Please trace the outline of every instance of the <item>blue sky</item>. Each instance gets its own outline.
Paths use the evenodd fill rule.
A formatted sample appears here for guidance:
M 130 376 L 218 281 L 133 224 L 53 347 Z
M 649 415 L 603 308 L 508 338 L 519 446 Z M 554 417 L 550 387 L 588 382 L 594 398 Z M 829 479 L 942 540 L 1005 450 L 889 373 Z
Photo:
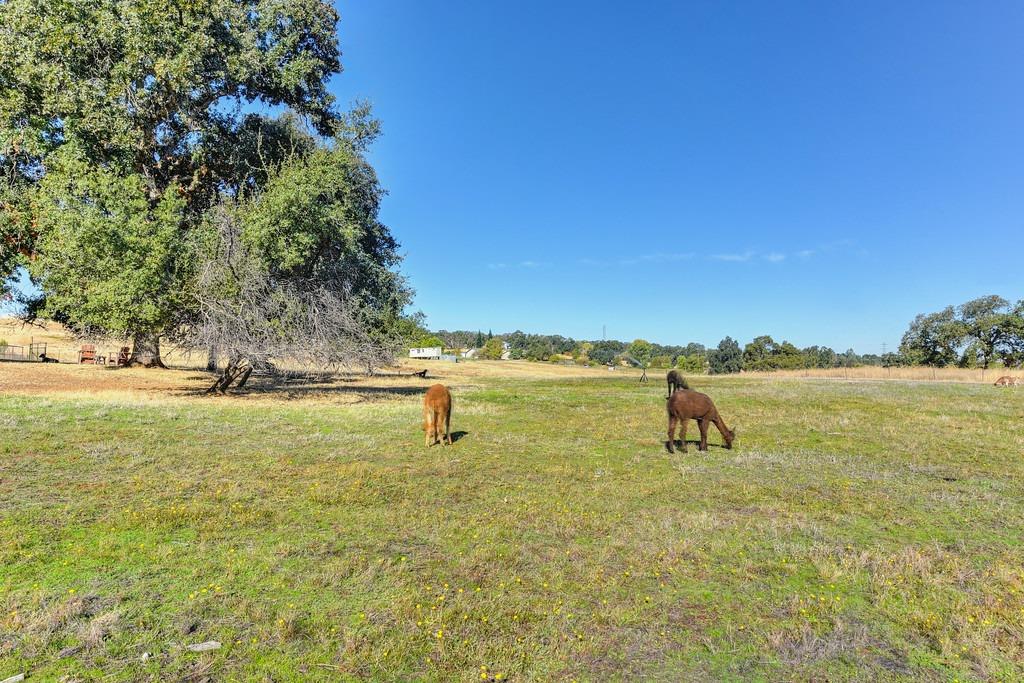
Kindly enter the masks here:
M 433 328 L 512 329 L 598 339 L 605 324 L 609 338 L 713 344 L 727 334 L 744 341 L 764 332 L 800 345 L 819 343 L 871 353 L 895 346 L 913 315 L 988 293 L 1024 298 L 1021 262 L 1024 209 L 1024 3 L 1006 3 L 496 2 L 354 0 L 339 2 L 344 71 L 331 85 L 340 100 L 369 99 L 385 128 L 372 156 L 389 194 L 382 215 L 404 247 L 406 272 L 417 291 L 416 304 Z
M 1024 299 L 1024 48 L 1024 3 L 873 2 L 521 2 L 394 0 L 338 0 L 344 71 L 330 85 L 341 103 L 370 100 L 385 129 L 371 156 L 388 191 L 382 216 L 404 247 L 404 267 L 431 328 L 529 331 L 587 338 L 647 339 L 661 343 L 716 342 L 728 334 L 744 343 L 757 335 L 872 353 L 895 347 L 912 316 L 989 293 Z

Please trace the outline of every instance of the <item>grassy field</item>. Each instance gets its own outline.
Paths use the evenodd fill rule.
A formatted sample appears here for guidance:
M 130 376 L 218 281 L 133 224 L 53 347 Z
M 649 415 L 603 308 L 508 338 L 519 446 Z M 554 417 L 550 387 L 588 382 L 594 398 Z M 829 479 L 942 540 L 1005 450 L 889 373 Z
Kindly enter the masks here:
M 666 453 L 663 383 L 637 384 L 635 374 L 511 363 L 431 364 L 453 388 L 455 445 L 426 450 L 419 426 L 421 393 L 430 381 L 380 378 L 279 386 L 226 398 L 203 397 L 204 373 L 0 364 L 0 679 L 26 671 L 30 680 L 103 681 L 570 680 L 1018 681 L 1024 679 L 1024 391 L 973 384 L 693 377 L 739 434 L 735 450 L 724 450 L 713 427 L 710 452 Z M 217 640 L 221 648 L 197 654 L 188 645 Z

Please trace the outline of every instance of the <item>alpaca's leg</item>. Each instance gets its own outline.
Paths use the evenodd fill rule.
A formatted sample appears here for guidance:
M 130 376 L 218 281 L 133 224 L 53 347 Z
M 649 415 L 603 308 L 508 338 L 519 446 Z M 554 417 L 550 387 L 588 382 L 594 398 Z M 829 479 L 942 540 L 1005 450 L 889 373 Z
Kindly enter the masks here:
M 688 451 L 687 440 L 687 430 L 689 419 L 684 418 L 680 420 L 681 424 L 680 434 L 682 449 L 684 453 Z
M 700 432 L 700 439 L 699 450 L 703 451 L 707 451 L 707 434 L 709 426 L 709 421 L 705 418 L 698 421 Z
M 447 442 L 450 446 L 452 443 L 452 438 L 451 434 L 450 425 L 451 410 L 450 409 L 446 412 L 445 419 L 445 433 L 447 438 Z
M 673 415 L 669 414 L 668 431 L 668 440 L 666 444 L 668 452 L 674 453 L 674 435 L 676 430 L 677 418 Z
M 424 419 L 425 427 L 425 446 L 428 447 L 432 445 L 431 441 L 434 431 L 434 427 L 431 413 L 427 412 Z

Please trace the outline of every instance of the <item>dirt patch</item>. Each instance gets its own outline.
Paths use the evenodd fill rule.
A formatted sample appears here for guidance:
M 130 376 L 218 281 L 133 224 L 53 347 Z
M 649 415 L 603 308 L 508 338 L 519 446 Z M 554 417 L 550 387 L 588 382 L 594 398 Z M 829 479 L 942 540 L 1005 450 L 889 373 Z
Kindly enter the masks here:
M 821 661 L 846 658 L 869 663 L 873 666 L 887 671 L 905 674 L 910 672 L 910 667 L 905 655 L 870 633 L 867 625 L 857 620 L 837 620 L 831 631 L 817 635 L 808 624 L 799 632 L 777 632 L 769 636 L 769 640 L 783 663 L 789 665 L 806 665 Z

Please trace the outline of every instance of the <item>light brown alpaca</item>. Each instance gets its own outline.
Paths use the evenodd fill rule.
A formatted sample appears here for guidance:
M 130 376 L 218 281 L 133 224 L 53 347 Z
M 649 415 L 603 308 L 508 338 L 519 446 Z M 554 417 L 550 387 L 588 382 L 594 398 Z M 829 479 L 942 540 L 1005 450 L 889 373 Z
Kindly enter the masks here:
M 1016 386 L 1020 383 L 1020 379 L 1015 377 L 1009 376 L 1002 376 L 995 381 L 994 386 Z
M 700 434 L 699 450 L 706 451 L 709 423 L 714 423 L 722 435 L 727 449 L 730 449 L 736 434 L 726 426 L 709 396 L 691 390 L 677 389 L 667 401 L 668 420 L 668 440 L 666 445 L 669 452 L 674 453 L 674 435 L 677 424 L 681 423 L 681 439 L 683 452 L 687 452 L 686 432 L 688 420 L 695 419 L 698 423 Z
M 450 421 L 452 406 L 452 398 L 448 389 L 442 384 L 435 384 L 428 389 L 424 398 L 423 417 L 424 421 L 423 427 L 425 431 L 425 444 L 428 448 L 436 443 L 451 444 Z

